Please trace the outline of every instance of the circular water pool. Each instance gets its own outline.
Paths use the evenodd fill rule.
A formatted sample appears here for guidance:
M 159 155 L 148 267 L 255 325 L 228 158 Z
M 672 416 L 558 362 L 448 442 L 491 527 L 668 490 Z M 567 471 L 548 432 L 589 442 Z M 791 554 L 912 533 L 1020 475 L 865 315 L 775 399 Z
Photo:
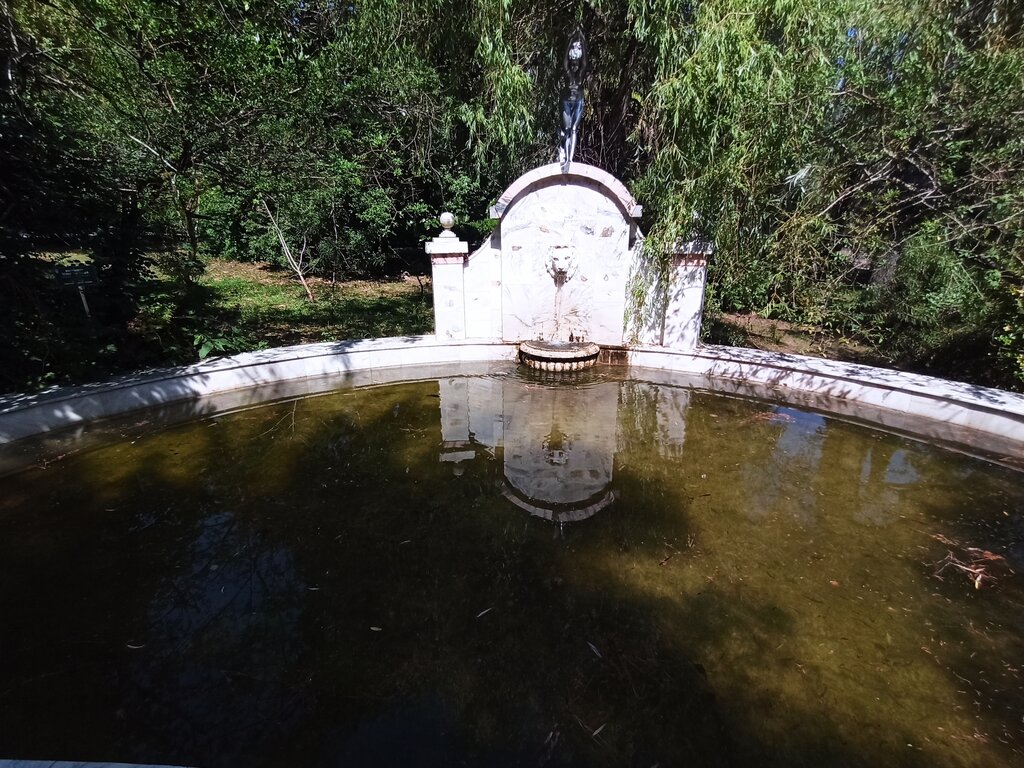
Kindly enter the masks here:
M 1024 749 L 1024 592 L 1014 571 L 1024 564 L 1024 484 L 1020 473 L 993 463 L 792 407 L 629 378 L 623 369 L 597 368 L 560 383 L 501 365 L 492 372 L 333 392 L 171 426 L 134 428 L 115 441 L 0 478 L 0 758 L 98 760 L 205 766 L 462 765 L 998 765 L 1018 762 Z

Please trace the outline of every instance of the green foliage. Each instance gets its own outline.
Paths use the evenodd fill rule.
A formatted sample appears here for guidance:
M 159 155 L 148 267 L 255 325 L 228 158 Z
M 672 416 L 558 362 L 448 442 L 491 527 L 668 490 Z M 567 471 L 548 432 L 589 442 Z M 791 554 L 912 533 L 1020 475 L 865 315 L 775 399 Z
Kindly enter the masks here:
M 688 237 L 695 227 L 718 245 L 710 277 L 717 306 L 865 333 L 893 358 L 919 364 L 962 353 L 964 344 L 974 346 L 979 369 L 965 375 L 1007 383 L 1019 356 L 1021 263 L 1020 218 L 1024 213 L 1020 159 L 1024 145 L 1024 42 L 1021 12 L 998 2 L 952 4 L 943 2 L 895 3 L 796 0 L 755 5 L 727 1 L 631 3 L 634 34 L 653 54 L 654 80 L 638 97 L 645 108 L 634 138 L 652 157 L 637 189 L 654 214 L 653 243 Z M 861 288 L 851 280 L 854 262 L 871 266 L 874 284 Z
M 193 341 L 199 359 L 203 360 L 212 354 L 232 354 L 249 350 L 260 346 L 253 347 L 245 336 L 234 329 L 230 329 L 229 335 L 211 337 L 204 333 L 194 334 Z
M 654 309 L 664 298 L 664 245 L 699 234 L 714 240 L 709 316 L 719 310 L 748 310 L 864 336 L 893 360 L 937 367 L 970 356 L 975 369 L 956 373 L 987 381 L 1024 385 L 1024 165 L 1024 10 L 1004 0 L 769 0 L 626 0 L 540 4 L 518 0 L 382 0 L 353 4 L 319 0 L 175 0 L 0 0 L 8 78 L 0 83 L 1 277 L 18 272 L 11 264 L 54 238 L 95 253 L 113 318 L 126 326 L 138 316 L 149 251 L 161 252 L 159 271 L 174 277 L 183 296 L 196 286 L 204 255 L 259 262 L 280 261 L 280 246 L 259 200 L 271 205 L 285 238 L 323 277 L 344 278 L 378 271 L 391 255 L 434 234 L 439 210 L 455 211 L 463 235 L 474 240 L 488 232 L 487 205 L 528 166 L 553 161 L 565 36 L 579 22 L 587 32 L 592 67 L 577 157 L 622 177 L 645 204 L 651 278 L 630 287 L 636 307 Z M 34 328 L 32 291 L 2 317 L 11 327 Z
M 1019 381 L 1024 381 L 1024 324 L 1021 320 L 1024 316 L 1024 288 L 1017 287 L 1014 291 L 1012 308 L 1005 314 L 1011 318 L 996 334 L 996 339 L 1002 346 L 1000 350 L 1002 356 Z
M 981 275 L 969 267 L 969 261 L 950 247 L 943 237 L 940 222 L 927 222 L 912 239 L 905 242 L 889 283 L 875 291 L 872 313 L 881 319 L 886 335 L 886 348 L 897 358 L 912 360 L 926 360 L 959 338 L 972 339 L 977 328 L 982 327 L 987 306 L 982 287 L 975 280 Z

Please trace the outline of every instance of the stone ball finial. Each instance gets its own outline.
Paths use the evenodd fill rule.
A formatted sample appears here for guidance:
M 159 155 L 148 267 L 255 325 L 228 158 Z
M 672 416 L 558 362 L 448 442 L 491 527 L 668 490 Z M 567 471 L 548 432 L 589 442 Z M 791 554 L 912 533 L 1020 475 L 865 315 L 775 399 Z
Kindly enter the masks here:
M 442 226 L 445 230 L 449 230 L 456 224 L 456 217 L 450 212 L 445 211 L 440 214 L 439 219 Z

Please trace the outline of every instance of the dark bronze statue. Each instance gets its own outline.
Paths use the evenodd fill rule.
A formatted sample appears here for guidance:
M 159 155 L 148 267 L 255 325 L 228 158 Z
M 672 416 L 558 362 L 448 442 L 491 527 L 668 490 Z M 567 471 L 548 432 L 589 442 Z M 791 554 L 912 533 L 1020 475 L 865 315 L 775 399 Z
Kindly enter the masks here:
M 567 85 L 562 94 L 562 107 L 561 111 L 562 123 L 560 132 L 559 159 L 563 173 L 567 173 L 575 151 L 578 129 L 584 105 L 583 82 L 587 72 L 587 62 L 586 41 L 581 28 L 577 27 L 570 39 L 564 57 L 564 68 L 566 73 Z

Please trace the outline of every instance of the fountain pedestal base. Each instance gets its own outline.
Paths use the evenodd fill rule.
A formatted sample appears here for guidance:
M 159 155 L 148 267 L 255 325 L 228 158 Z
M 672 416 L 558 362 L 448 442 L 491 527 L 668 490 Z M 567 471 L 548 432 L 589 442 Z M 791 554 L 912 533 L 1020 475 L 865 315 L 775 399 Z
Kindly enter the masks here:
M 585 342 L 522 341 L 519 345 L 519 355 L 521 362 L 531 368 L 553 372 L 582 370 L 596 364 L 601 349 L 596 343 Z

